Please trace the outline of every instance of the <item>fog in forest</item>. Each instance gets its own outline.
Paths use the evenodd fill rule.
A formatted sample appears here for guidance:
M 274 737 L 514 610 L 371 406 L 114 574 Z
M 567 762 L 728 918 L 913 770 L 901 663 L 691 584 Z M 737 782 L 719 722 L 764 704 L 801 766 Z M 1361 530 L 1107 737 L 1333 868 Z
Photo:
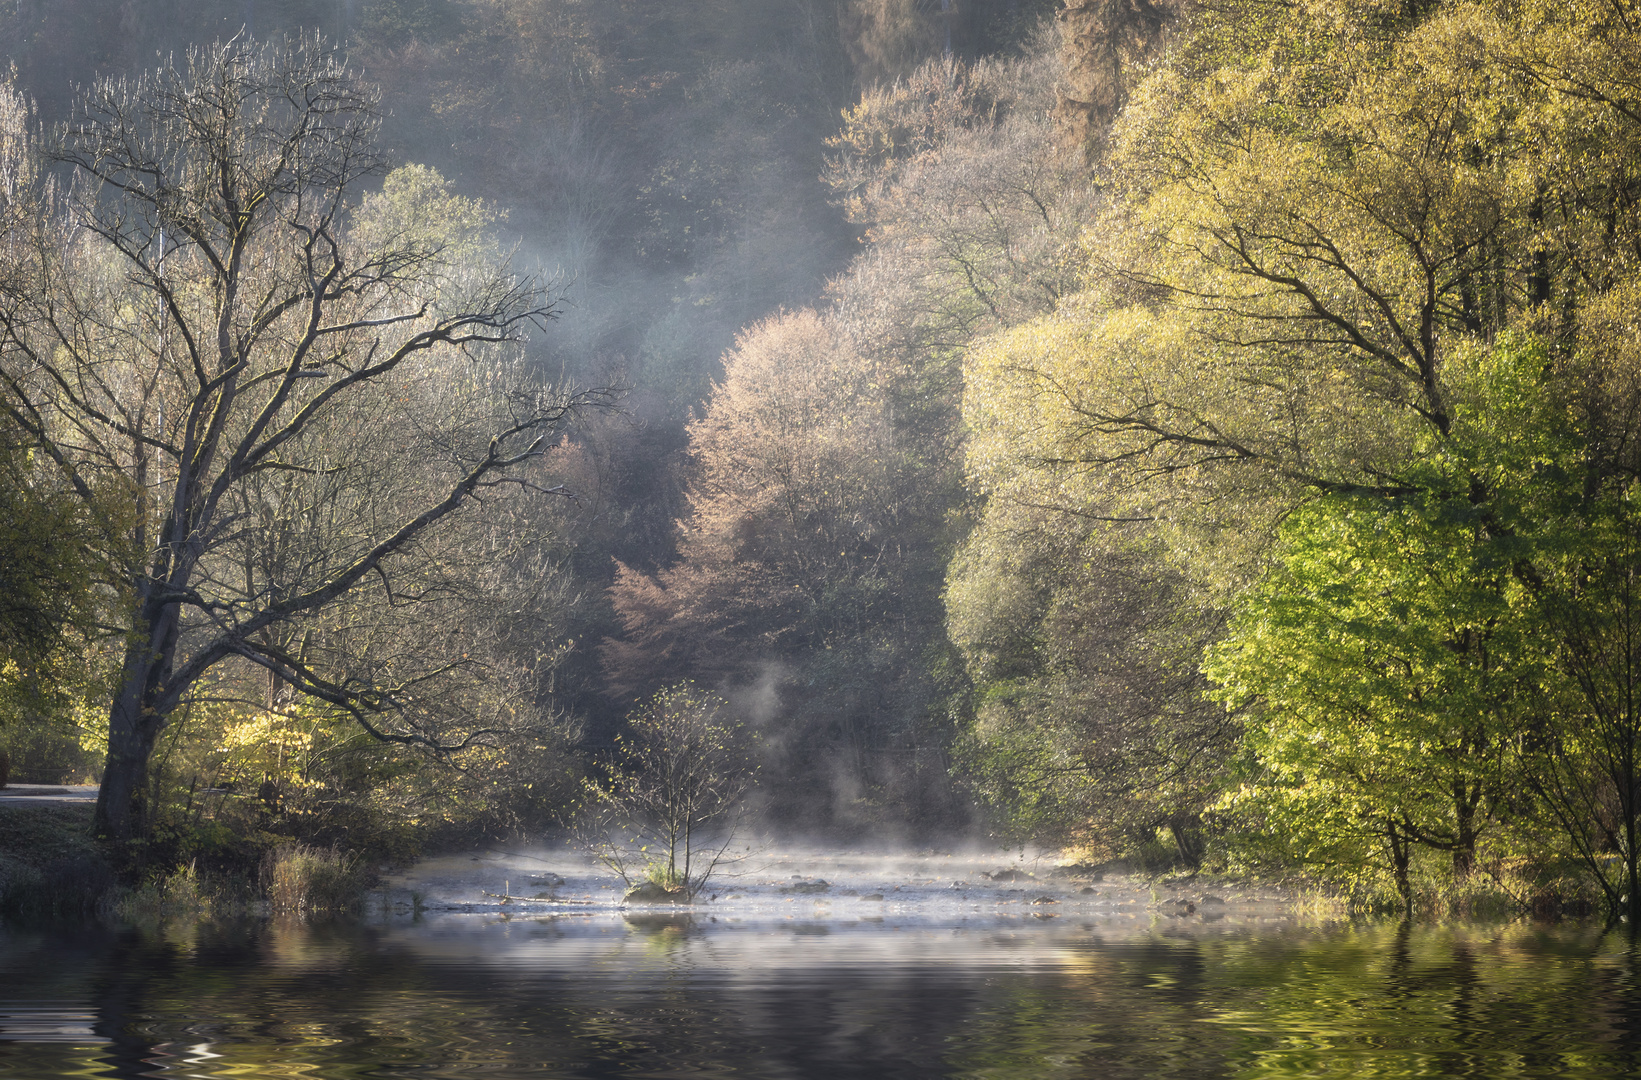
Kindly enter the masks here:
M 1083 873 L 1300 875 L 1354 910 L 1641 912 L 1641 531 L 1632 493 L 1640 473 L 1641 38 L 1632 4 L 1211 0 L 5 0 L 0 23 L 0 782 L 83 787 L 94 834 L 64 896 L 194 874 L 316 881 L 493 843 L 568 844 L 626 885 L 695 897 L 721 853 L 747 842 L 916 852 L 1049 852 Z
M 726 626 L 686 628 L 689 656 L 672 642 L 631 644 L 647 633 L 612 589 L 620 572 L 635 581 L 676 569 L 702 466 L 691 457 L 690 432 L 710 407 L 726 353 L 796 312 L 847 310 L 901 336 L 899 364 L 924 385 L 898 387 L 922 412 L 900 435 L 913 437 L 956 407 L 952 346 L 974 317 L 959 311 L 955 324 L 923 328 L 906 298 L 861 301 L 879 285 L 850 279 L 852 265 L 870 265 L 872 221 L 850 213 L 835 138 L 863 93 L 938 67 L 1046 51 L 1054 4 L 722 0 L 680 3 L 657 0 L 304 0 L 20 3 L 0 13 L 1 56 L 44 128 L 73 118 L 75 94 L 101 76 L 135 77 L 165 62 L 181 65 L 189 48 L 239 37 L 276 46 L 319 32 L 366 82 L 381 87 L 382 141 L 391 168 L 412 163 L 434 168 L 453 192 L 490 208 L 498 242 L 554 281 L 557 320 L 526 344 L 528 362 L 555 380 L 619 391 L 615 408 L 585 415 L 555 454 L 555 477 L 576 500 L 538 509 L 553 537 L 533 556 L 543 576 L 510 648 L 547 655 L 526 680 L 572 757 L 606 749 L 635 703 L 683 678 L 715 689 L 758 734 L 757 757 L 766 781 L 754 796 L 772 821 L 915 837 L 974 827 L 973 814 L 947 781 L 953 688 L 917 670 L 920 652 L 944 652 L 935 551 L 956 537 L 910 535 L 942 515 L 962 515 L 950 434 L 936 433 L 930 461 L 902 464 L 901 485 L 935 482 L 909 519 L 900 505 L 844 509 L 820 544 L 838 543 L 838 528 L 859 533 L 826 582 L 797 564 L 779 570 L 836 595 L 746 597 L 730 582 L 723 602 L 769 608 L 768 626 L 748 626 L 745 611 L 729 611 Z M 825 369 L 834 359 L 817 352 L 791 362 Z M 803 615 L 800 607 L 836 604 L 836 613 Z M 221 787 L 224 777 L 191 777 L 194 786 Z M 382 184 L 373 175 L 353 197 Z

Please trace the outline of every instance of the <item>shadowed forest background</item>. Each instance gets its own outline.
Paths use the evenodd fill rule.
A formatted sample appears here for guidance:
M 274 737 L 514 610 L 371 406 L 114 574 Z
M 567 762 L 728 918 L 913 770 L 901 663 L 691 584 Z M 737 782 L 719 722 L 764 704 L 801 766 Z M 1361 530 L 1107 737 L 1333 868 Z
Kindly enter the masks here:
M 162 861 L 242 861 L 287 840 L 402 856 L 436 843 L 568 827 L 637 709 L 705 699 L 742 734 L 756 820 L 774 834 L 917 843 L 985 836 L 1148 866 L 1303 868 L 1371 896 L 1486 882 L 1521 905 L 1582 897 L 1641 911 L 1635 422 L 1641 234 L 1641 15 L 1629 4 L 1122 2 L 1118 0 L 374 0 L 19 3 L 1 8 L 7 235 L 5 339 L 5 738 L 13 779 L 55 783 L 103 776 L 139 638 L 175 610 L 177 662 L 149 677 L 123 834 Z M 318 57 L 315 31 L 347 56 L 346 78 L 312 60 L 317 85 L 380 88 L 337 112 L 371 118 L 333 138 L 371 161 L 277 190 L 292 205 L 334 182 L 337 210 L 315 227 L 295 209 L 247 242 L 246 286 L 278 295 L 281 259 L 321 232 L 376 277 L 337 300 L 358 354 L 374 356 L 383 311 L 431 336 L 352 409 L 304 428 L 302 465 L 281 449 L 219 482 L 242 500 L 156 592 L 166 500 L 188 464 L 165 464 L 179 394 L 160 373 L 180 347 L 187 297 L 238 295 L 157 176 L 219 145 L 177 126 L 158 166 L 132 140 L 166 83 L 139 77 L 218 40 Z M 363 540 L 460 488 L 446 515 L 381 556 Z M 323 375 L 290 364 L 292 395 Z

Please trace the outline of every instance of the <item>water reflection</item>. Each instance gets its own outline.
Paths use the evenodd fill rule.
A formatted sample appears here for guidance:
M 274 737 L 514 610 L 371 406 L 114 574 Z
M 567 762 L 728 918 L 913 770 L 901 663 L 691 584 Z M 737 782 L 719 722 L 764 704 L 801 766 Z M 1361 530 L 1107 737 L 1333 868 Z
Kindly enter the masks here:
M 227 1077 L 603 1077 L 607 1076 L 904 1077 L 1608 1077 L 1641 1072 L 1641 1003 L 1635 946 L 1594 926 L 1273 926 L 1161 923 L 1143 929 L 1067 921 L 978 924 L 804 920 L 750 923 L 671 913 L 588 919 L 457 917 L 379 925 L 274 922 L 5 932 L 0 938 L 0 1076 Z

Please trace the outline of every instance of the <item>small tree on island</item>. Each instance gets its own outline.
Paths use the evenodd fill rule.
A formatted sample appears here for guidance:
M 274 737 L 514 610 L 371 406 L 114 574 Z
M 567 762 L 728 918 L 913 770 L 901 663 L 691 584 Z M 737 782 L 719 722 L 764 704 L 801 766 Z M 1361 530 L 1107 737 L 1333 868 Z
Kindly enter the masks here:
M 686 902 L 693 899 L 728 858 L 737 835 L 743 799 L 755 780 L 745 727 L 725 715 L 729 703 L 686 682 L 662 691 L 631 715 L 599 777 L 586 780 L 582 832 L 595 857 L 621 877 L 630 890 L 646 889 L 645 898 Z

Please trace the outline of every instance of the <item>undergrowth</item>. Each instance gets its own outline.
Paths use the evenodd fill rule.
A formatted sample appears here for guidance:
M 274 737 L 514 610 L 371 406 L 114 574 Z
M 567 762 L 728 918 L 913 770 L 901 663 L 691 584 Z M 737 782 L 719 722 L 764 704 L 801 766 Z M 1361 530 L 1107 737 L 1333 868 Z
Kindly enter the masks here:
M 356 911 L 375 878 L 373 865 L 357 853 L 280 841 L 275 837 L 160 836 L 157 842 L 117 849 L 93 840 L 91 804 L 48 804 L 0 807 L 0 915 L 19 919 L 104 917 L 132 921 L 274 913 L 316 915 Z
M 38 806 L 0 807 L 0 913 L 14 917 L 59 917 L 84 916 L 93 913 L 101 899 L 117 886 L 117 875 L 104 850 L 91 837 L 91 805 L 43 804 Z
M 273 848 L 264 859 L 261 871 L 261 886 L 274 912 L 306 914 L 339 913 L 356 910 L 362 902 L 364 892 L 374 883 L 375 875 L 358 855 L 335 849 L 289 844 Z

